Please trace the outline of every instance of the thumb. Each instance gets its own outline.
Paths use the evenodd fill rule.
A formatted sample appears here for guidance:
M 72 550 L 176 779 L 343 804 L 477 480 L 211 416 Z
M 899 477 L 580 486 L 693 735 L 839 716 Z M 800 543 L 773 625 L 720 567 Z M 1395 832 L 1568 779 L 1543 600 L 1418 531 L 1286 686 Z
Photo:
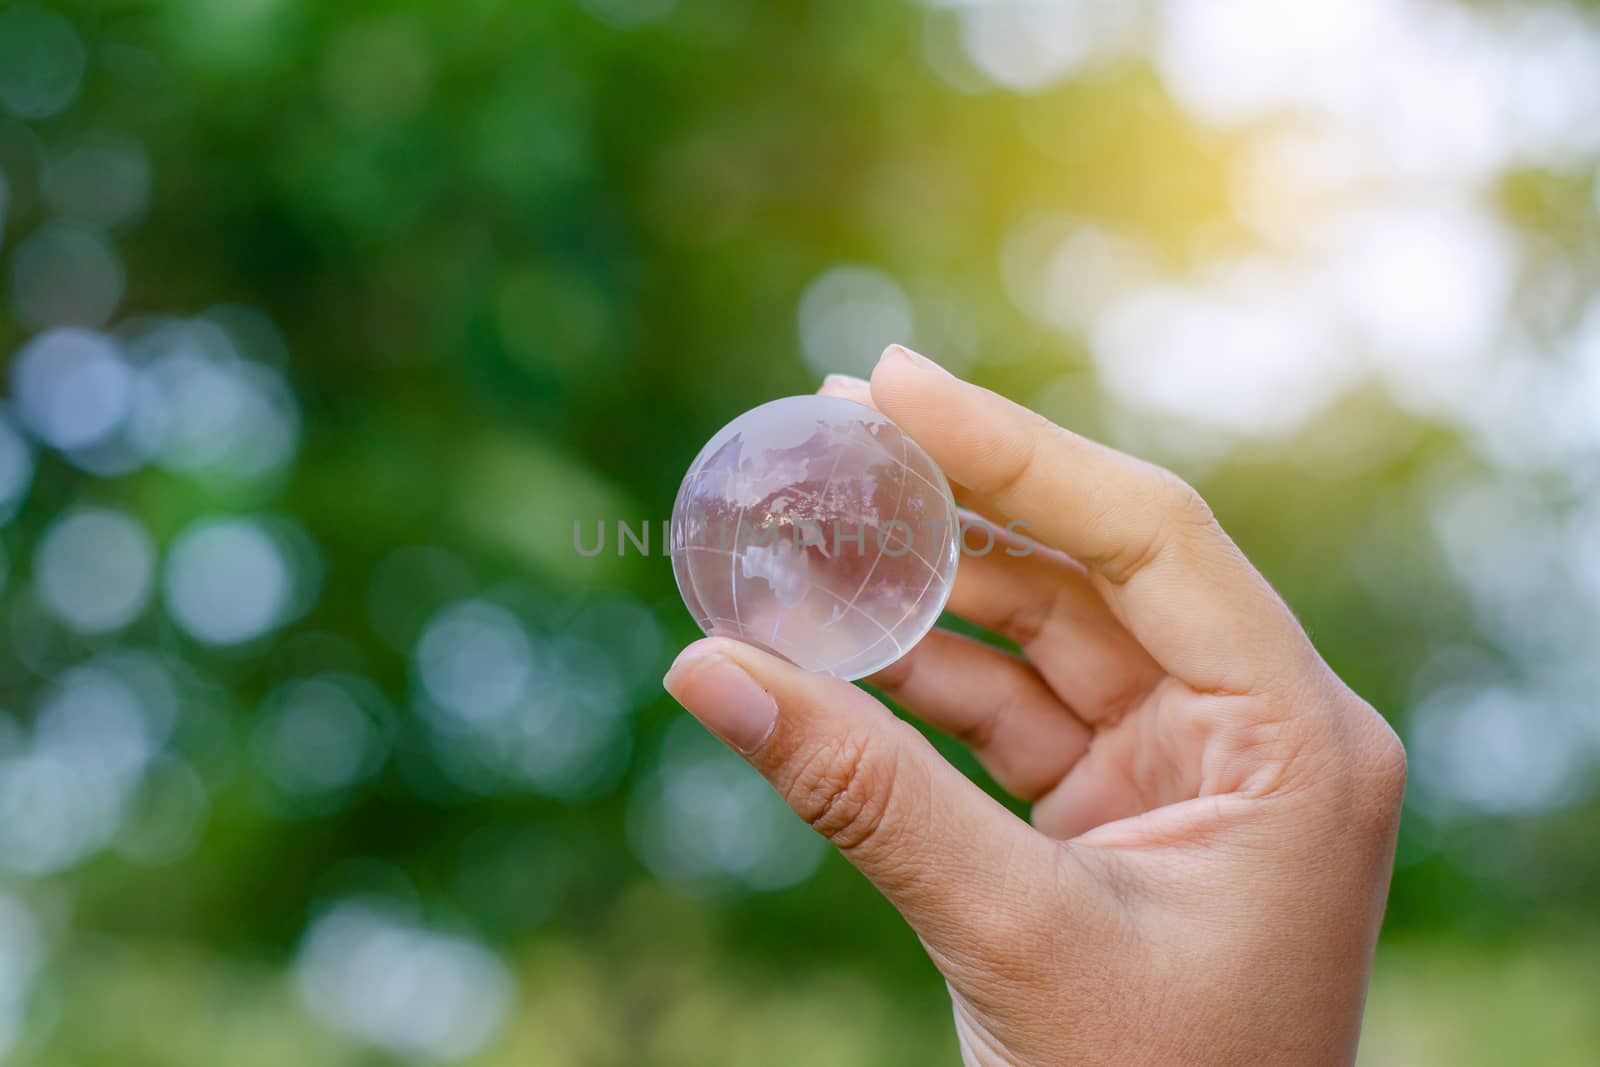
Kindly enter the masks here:
M 737 750 L 772 783 L 795 812 L 832 843 L 886 895 L 929 946 L 949 956 L 970 956 L 981 946 L 1019 934 L 1034 896 L 1029 887 L 1057 887 L 1055 845 L 1010 813 L 939 756 L 923 736 L 859 688 L 837 679 L 811 674 L 751 646 L 714 637 L 694 643 L 682 652 L 665 677 L 666 689 L 720 739 Z

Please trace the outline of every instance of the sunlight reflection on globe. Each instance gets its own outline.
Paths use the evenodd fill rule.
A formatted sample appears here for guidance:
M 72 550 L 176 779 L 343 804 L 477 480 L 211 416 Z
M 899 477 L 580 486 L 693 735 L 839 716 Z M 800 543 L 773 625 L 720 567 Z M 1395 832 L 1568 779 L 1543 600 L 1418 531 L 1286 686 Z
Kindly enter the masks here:
M 960 535 L 954 502 L 944 475 L 920 447 L 883 415 L 864 405 L 834 397 L 800 396 L 775 400 L 744 413 L 719 431 L 696 457 L 680 489 L 671 521 L 671 554 L 678 586 L 688 608 L 706 634 L 740 639 L 781 656 L 803 668 L 849 680 L 865 677 L 899 658 L 931 628 L 945 604 L 955 577 Z

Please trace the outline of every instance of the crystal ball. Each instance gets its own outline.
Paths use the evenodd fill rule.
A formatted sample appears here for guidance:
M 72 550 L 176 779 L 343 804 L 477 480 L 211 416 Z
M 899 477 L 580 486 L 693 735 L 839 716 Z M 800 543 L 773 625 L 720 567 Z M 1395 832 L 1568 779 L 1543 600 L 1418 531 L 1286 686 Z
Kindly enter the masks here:
M 887 418 L 868 406 L 832 396 L 795 396 L 768 402 L 737 417 L 711 439 L 693 462 L 678 493 L 670 525 L 670 550 L 678 589 L 705 634 L 736 638 L 762 648 L 808 670 L 854 681 L 897 660 L 929 631 L 946 603 L 956 572 L 960 539 L 957 510 L 946 477 L 922 449 Z

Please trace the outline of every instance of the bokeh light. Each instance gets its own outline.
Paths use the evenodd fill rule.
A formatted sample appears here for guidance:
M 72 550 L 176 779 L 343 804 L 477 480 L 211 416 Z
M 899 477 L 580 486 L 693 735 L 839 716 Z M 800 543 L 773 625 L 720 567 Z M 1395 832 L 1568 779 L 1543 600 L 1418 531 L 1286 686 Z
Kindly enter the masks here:
M 159 725 L 148 713 L 137 690 L 108 666 L 90 662 L 68 670 L 50 683 L 38 701 L 32 733 L 24 747 L 6 754 L 0 780 L 0 868 L 22 876 L 41 876 L 67 869 L 112 842 L 128 804 L 164 739 Z
M 11 298 L 16 317 L 30 328 L 38 329 L 62 325 L 100 326 L 108 320 L 121 301 L 126 286 L 122 262 L 115 248 L 99 232 L 70 223 L 51 223 L 29 234 L 19 243 L 11 259 Z
M 39 334 L 20 350 L 10 368 L 11 385 L 16 406 L 25 426 L 46 443 L 61 450 L 88 449 L 112 436 L 129 416 L 133 405 L 134 377 L 113 340 L 103 335 L 86 329 L 62 328 Z
M 272 783 L 291 798 L 320 810 L 334 810 L 356 784 L 375 775 L 386 757 L 391 717 L 381 692 L 368 680 L 352 675 L 330 674 L 286 682 L 269 694 L 253 735 L 256 756 Z
M 1557 709 L 1536 696 L 1507 689 L 1441 690 L 1434 693 L 1417 711 L 1411 734 L 1416 782 L 1428 801 L 1445 813 L 1474 811 L 1494 815 L 1525 815 L 1564 806 L 1576 799 L 1595 751 Z
M 925 1064 L 954 1056 L 943 995 L 906 932 L 764 782 L 664 697 L 660 674 L 695 632 L 660 550 L 575 554 L 572 524 L 658 528 L 694 451 L 733 414 L 837 372 L 867 374 L 885 343 L 901 341 L 1077 430 L 1169 465 L 1198 485 L 1344 678 L 1397 725 L 1414 768 L 1362 1057 L 1374 1064 L 1595 1063 L 1592 886 L 1600 759 L 1600 298 L 1600 15 L 1566 0 L 1128 0 L 946 0 L 794 10 L 722 0 L 589 0 L 567 5 L 417 5 L 379 10 L 267 0 L 102 7 L 26 0 L 0 11 L 0 824 L 0 1049 L 26 1063 L 347 1064 L 471 1057 L 474 1063 Z
M 669 729 L 653 767 L 641 778 L 630 800 L 629 835 L 636 853 L 659 878 L 694 892 L 718 892 L 733 888 L 775 890 L 800 883 L 813 874 L 827 849 L 825 843 L 791 812 L 768 783 L 747 764 L 692 721 L 680 720 Z
M 504 714 L 526 695 L 533 680 L 533 650 L 527 634 L 507 609 L 483 601 L 469 601 L 450 606 L 429 624 L 417 646 L 418 675 L 427 697 L 444 711 L 463 720 L 488 719 Z
M 201 520 L 182 531 L 169 547 L 163 575 L 164 604 L 176 622 L 193 638 L 208 645 L 229 646 L 257 639 L 287 621 L 294 605 L 296 576 L 282 546 L 260 522 L 246 518 Z
M 88 225 L 109 228 L 136 221 L 144 212 L 149 197 L 150 164 L 143 146 L 132 138 L 110 134 L 91 134 L 68 143 L 50 161 L 44 177 L 44 198 L 54 212 L 61 216 L 77 219 Z
M 237 332 L 250 329 L 250 320 L 235 318 L 233 329 L 214 319 L 203 317 L 194 320 L 156 322 L 137 332 L 129 345 L 132 356 L 139 361 L 140 441 L 170 470 L 241 483 L 259 481 L 281 472 L 296 452 L 300 416 L 281 374 L 275 367 L 240 355 Z M 269 332 L 262 338 L 259 333 L 248 342 L 272 355 L 278 340 Z
M 40 119 L 55 116 L 71 105 L 79 90 L 86 63 L 86 50 L 73 25 L 59 13 L 30 3 L 16 3 L 0 12 L 0 104 L 21 118 Z
M 574 798 L 595 795 L 612 787 L 624 769 L 630 747 L 626 716 L 631 709 L 623 679 L 610 655 L 600 646 L 571 635 L 534 633 L 509 608 L 486 599 L 470 599 L 444 607 L 424 628 L 414 652 L 414 670 L 419 686 L 417 709 L 431 725 L 436 752 L 447 773 L 466 789 L 512 788 Z
M 10 419 L 0 414 L 0 522 L 10 518 L 21 504 L 32 482 L 35 466 L 33 452 L 27 441 L 17 430 Z
M 422 928 L 387 909 L 357 900 L 337 904 L 315 920 L 304 935 L 295 965 L 297 987 L 306 1009 L 326 1024 L 394 1054 L 438 1060 L 460 1059 L 478 1050 L 504 1022 L 514 989 L 509 972 L 489 950 L 465 938 Z
M 1120 57 L 1136 43 L 1136 30 L 1145 12 L 1139 0 L 1107 5 L 1088 0 L 981 0 L 953 5 L 958 12 L 961 42 L 969 60 L 993 83 L 1019 92 L 1042 89 L 1072 74 L 1087 71 Z
M 66 513 L 52 524 L 40 540 L 34 566 L 38 596 L 45 609 L 68 626 L 88 634 L 123 628 L 139 616 L 149 601 L 157 556 L 150 536 L 134 517 L 104 508 L 85 508 Z
M 833 267 L 812 281 L 801 297 L 798 310 L 799 343 L 808 366 L 818 375 L 837 372 L 865 376 L 888 343 L 911 343 L 914 335 L 913 308 L 905 292 L 892 276 L 875 268 L 849 264 Z
M 12 896 L 0 897 L 0 1054 L 11 1052 L 26 1022 L 25 1013 L 34 984 L 47 957 L 47 948 L 43 931 L 26 906 Z

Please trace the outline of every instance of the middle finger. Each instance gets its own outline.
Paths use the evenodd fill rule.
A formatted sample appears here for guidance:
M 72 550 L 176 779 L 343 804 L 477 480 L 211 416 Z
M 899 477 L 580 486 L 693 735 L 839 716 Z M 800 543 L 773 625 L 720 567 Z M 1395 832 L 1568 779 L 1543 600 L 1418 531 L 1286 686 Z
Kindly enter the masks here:
M 963 549 L 948 610 L 1017 643 L 1049 685 L 1086 723 L 1112 722 L 1153 689 L 1165 672 L 1119 621 L 1078 563 L 1060 552 L 1004 529 L 975 513 L 962 512 Z

